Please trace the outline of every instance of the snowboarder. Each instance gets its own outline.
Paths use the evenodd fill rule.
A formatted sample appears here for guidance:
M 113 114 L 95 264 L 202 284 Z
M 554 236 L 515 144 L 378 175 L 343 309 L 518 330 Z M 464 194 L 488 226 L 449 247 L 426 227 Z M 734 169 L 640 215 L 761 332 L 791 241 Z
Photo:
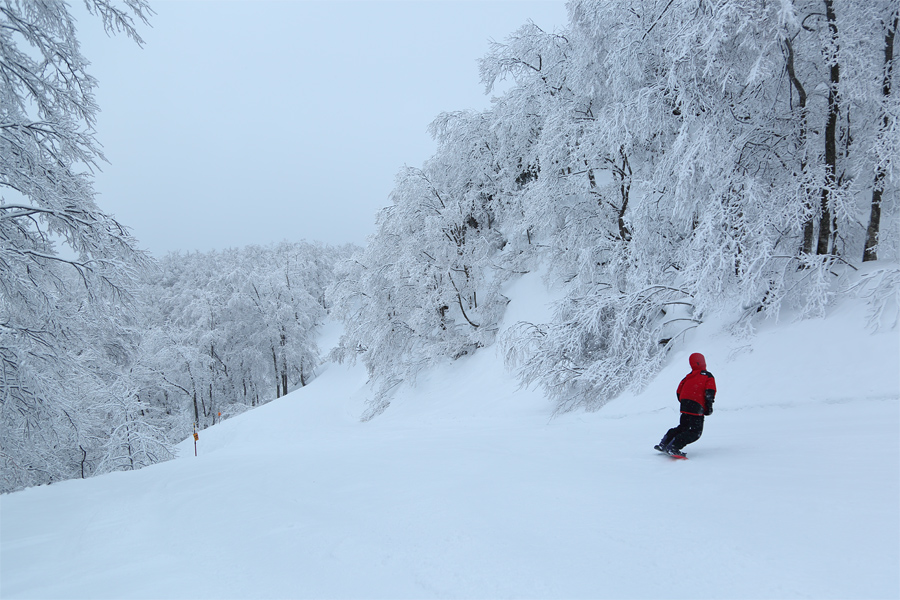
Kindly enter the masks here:
M 676 392 L 680 405 L 681 416 L 679 426 L 669 429 L 655 449 L 677 458 L 687 458 L 682 450 L 685 446 L 698 440 L 702 434 L 705 416 L 712 414 L 716 388 L 715 380 L 712 374 L 706 370 L 706 364 L 705 357 L 699 353 L 690 354 L 689 361 L 692 370 L 680 383 Z

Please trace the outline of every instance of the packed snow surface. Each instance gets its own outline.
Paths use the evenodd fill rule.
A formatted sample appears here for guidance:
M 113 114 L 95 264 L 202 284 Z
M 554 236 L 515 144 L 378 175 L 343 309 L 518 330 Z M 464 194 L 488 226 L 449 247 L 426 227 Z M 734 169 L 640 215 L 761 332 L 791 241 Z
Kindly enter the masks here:
M 325 365 L 310 386 L 200 433 L 196 458 L 192 439 L 181 445 L 178 459 L 149 468 L 30 489 L 0 497 L 0 597 L 9 598 L 893 598 L 900 596 L 900 354 L 897 331 L 866 333 L 864 307 L 845 303 L 825 319 L 766 325 L 751 341 L 738 341 L 710 324 L 692 332 L 646 391 L 622 396 L 597 412 L 556 415 L 538 390 L 521 390 L 491 348 L 428 372 L 412 387 L 401 387 L 387 412 L 368 422 L 359 421 L 370 392 L 362 366 Z M 685 449 L 690 460 L 677 462 L 651 449 L 678 417 L 674 391 L 693 351 L 703 352 L 718 383 L 718 398 L 701 440 Z M 547 300 L 536 277 L 527 277 L 514 286 L 507 325 L 518 319 L 540 320 Z

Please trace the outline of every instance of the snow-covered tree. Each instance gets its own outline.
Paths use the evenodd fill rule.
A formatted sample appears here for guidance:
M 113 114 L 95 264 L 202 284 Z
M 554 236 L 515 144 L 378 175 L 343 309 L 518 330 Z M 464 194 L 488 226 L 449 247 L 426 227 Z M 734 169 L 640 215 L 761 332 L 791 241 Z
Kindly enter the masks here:
M 439 150 L 421 169 L 405 169 L 365 251 L 348 263 L 335 291 L 336 305 L 348 328 L 341 348 L 345 356 L 361 356 L 374 379 L 381 381 L 372 412 L 386 407 L 386 393 L 397 381 L 412 380 L 421 367 L 492 342 L 481 327 L 498 322 L 505 303 L 499 287 L 507 277 L 546 263 L 552 281 L 568 290 L 551 324 L 521 324 L 504 336 L 508 355 L 526 382 L 543 383 L 562 408 L 599 406 L 629 385 L 645 383 L 683 334 L 715 312 L 726 311 L 744 331 L 757 315 L 777 317 L 785 306 L 804 316 L 821 315 L 835 293 L 835 282 L 868 247 L 863 219 L 885 215 L 896 232 L 896 95 L 889 95 L 895 73 L 889 68 L 897 3 L 844 0 L 681 2 L 654 0 L 644 2 L 575 0 L 569 3 L 569 28 L 552 34 L 528 23 L 492 49 L 481 62 L 481 77 L 490 92 L 504 78 L 513 83 L 486 111 L 441 114 L 431 127 Z M 889 260 L 897 259 L 896 235 L 879 235 L 876 248 Z M 473 317 L 476 296 L 488 319 Z
M 599 406 L 630 382 L 641 385 L 675 339 L 671 318 L 689 327 L 712 311 L 738 309 L 775 315 L 788 303 L 807 315 L 821 314 L 833 293 L 833 280 L 862 250 L 861 216 L 879 163 L 893 172 L 896 153 L 883 148 L 884 95 L 875 92 L 888 74 L 883 57 L 885 23 L 891 23 L 889 4 L 842 2 L 767 3 L 737 0 L 712 4 L 696 2 L 571 2 L 567 60 L 555 62 L 567 72 L 552 78 L 566 82 L 547 107 L 557 113 L 546 122 L 588 122 L 573 135 L 552 137 L 556 157 L 566 154 L 557 147 L 569 145 L 576 160 L 550 171 L 542 161 L 543 186 L 561 189 L 556 180 L 580 172 L 576 164 L 607 164 L 606 180 L 622 185 L 624 228 L 617 244 L 599 206 L 557 203 L 544 213 L 563 223 L 545 242 L 559 249 L 556 270 L 572 285 L 552 324 L 521 326 L 506 344 L 526 381 L 541 381 L 562 406 Z M 503 64 L 516 78 L 518 95 L 543 83 L 523 62 L 493 57 L 488 64 Z M 520 35 L 493 53 L 522 52 Z M 896 224 L 896 183 L 891 186 L 892 223 Z M 588 255 L 592 260 L 566 263 L 566 258 Z M 621 162 L 613 163 L 616 147 L 622 148 Z
M 366 249 L 345 263 L 329 296 L 336 316 L 344 320 L 345 328 L 339 354 L 342 358 L 361 358 L 377 385 L 369 416 L 377 414 L 389 404 L 390 391 L 402 381 L 414 382 L 418 371 L 441 360 L 454 360 L 492 343 L 507 300 L 500 291 L 503 284 L 510 272 L 492 263 L 508 243 L 498 223 L 516 208 L 511 190 L 529 167 L 521 155 L 511 158 L 491 129 L 490 114 L 462 112 L 438 116 L 430 129 L 439 144 L 439 152 L 421 168 L 405 168 L 398 175 L 391 206 L 379 213 L 377 233 L 369 239 Z
M 65 2 L 54 0 L 43 2 L 0 2 L 0 364 L 0 422 L 3 444 L 0 454 L 0 489 L 6 490 L 81 474 L 83 453 L 89 452 L 88 431 L 96 427 L 92 388 L 101 392 L 114 382 L 97 372 L 95 357 L 104 354 L 93 345 L 119 328 L 115 312 L 130 301 L 131 280 L 145 261 L 124 227 L 96 206 L 91 173 L 103 159 L 92 131 L 98 109 L 92 93 L 97 82 L 87 73 L 88 62 L 79 49 L 74 20 Z M 87 8 L 101 19 L 108 32 L 122 32 L 141 44 L 134 21 L 145 21 L 151 9 L 141 0 L 116 3 L 103 0 L 88 0 Z
M 143 374 L 142 399 L 146 397 L 153 405 L 174 416 L 179 431 L 187 433 L 195 423 L 202 428 L 254 406 L 264 403 L 306 384 L 313 378 L 320 359 L 316 341 L 319 328 L 326 316 L 325 289 L 330 285 L 335 261 L 350 250 L 310 244 L 287 242 L 271 246 L 254 246 L 217 252 L 168 255 L 160 261 L 158 271 L 149 275 L 142 288 L 147 322 L 137 363 Z

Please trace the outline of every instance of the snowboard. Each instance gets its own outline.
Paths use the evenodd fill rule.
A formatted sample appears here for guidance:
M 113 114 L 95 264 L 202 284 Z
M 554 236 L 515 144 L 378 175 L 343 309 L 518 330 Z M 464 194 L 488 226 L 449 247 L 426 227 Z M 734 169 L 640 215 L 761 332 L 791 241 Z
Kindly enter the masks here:
M 678 455 L 672 454 L 667 451 L 659 445 L 657 445 L 653 448 L 660 452 L 673 459 L 680 460 L 687 460 L 687 455 Z

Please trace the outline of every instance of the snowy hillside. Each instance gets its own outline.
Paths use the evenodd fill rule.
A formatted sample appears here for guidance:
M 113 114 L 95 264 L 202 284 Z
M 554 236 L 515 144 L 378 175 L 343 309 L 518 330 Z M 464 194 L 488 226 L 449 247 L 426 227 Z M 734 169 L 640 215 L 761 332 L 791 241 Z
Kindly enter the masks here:
M 552 417 L 552 405 L 535 390 L 521 390 L 491 349 L 427 372 L 414 388 L 402 388 L 385 414 L 365 423 L 359 421 L 369 390 L 363 368 L 329 364 L 308 387 L 200 433 L 197 458 L 191 439 L 180 446 L 179 459 L 139 470 L 29 489 L 0 497 L 0 595 L 4 598 L 772 598 L 879 598 L 900 596 L 900 397 L 898 333 L 864 333 L 864 306 L 844 304 L 823 320 L 766 326 L 753 341 L 740 343 L 707 325 L 695 331 L 645 392 L 625 395 L 595 413 L 578 412 Z M 702 439 L 686 448 L 690 461 L 673 461 L 651 448 L 678 419 L 674 391 L 692 351 L 704 352 L 720 391 Z M 546 296 L 536 276 L 518 282 L 504 324 L 546 311 Z

